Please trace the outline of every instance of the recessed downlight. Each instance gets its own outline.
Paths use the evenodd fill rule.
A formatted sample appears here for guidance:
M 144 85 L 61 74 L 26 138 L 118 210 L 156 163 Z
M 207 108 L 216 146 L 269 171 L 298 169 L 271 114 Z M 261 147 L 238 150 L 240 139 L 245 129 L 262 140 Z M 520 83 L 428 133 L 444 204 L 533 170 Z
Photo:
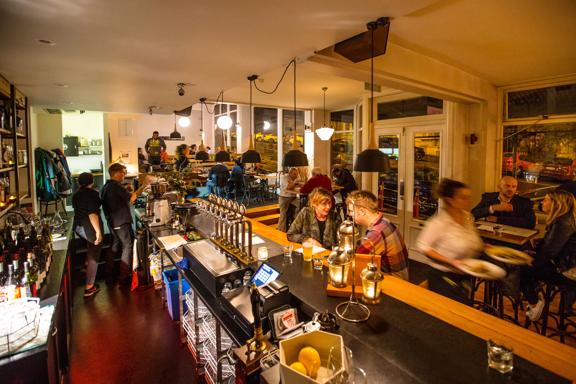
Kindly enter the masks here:
M 40 44 L 51 46 L 53 46 L 57 44 L 53 41 L 46 39 L 37 39 L 36 41 Z
M 58 83 L 54 84 L 56 87 L 63 88 L 68 88 L 69 86 L 68 84 L 62 83 Z

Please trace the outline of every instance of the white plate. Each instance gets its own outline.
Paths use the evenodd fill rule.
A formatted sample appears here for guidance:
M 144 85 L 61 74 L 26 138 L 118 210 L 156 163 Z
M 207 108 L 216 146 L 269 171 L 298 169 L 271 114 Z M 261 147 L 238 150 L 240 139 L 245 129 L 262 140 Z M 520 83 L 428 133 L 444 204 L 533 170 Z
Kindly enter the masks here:
M 480 278 L 492 280 L 496 280 L 504 278 L 506 274 L 506 271 L 500 267 L 496 265 L 486 261 L 474 259 L 467 259 L 463 260 L 461 266 L 460 264 L 460 269 L 464 272 L 472 276 Z
M 485 252 L 487 255 L 495 260 L 508 264 L 513 265 L 530 265 L 534 259 L 525 253 L 508 247 L 498 246 L 491 246 L 486 249 Z
M 52 239 L 54 240 L 59 238 L 63 236 L 62 234 L 58 233 L 53 233 L 52 235 Z

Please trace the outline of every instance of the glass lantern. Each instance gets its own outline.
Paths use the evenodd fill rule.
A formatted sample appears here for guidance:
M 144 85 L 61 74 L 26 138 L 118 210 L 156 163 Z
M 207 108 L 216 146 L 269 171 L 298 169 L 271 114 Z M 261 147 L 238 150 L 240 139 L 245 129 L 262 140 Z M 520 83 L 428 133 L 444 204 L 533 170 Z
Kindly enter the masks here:
M 341 248 L 335 248 L 331 253 L 328 259 L 328 266 L 331 284 L 333 286 L 337 288 L 343 288 L 347 286 L 347 282 L 351 260 L 348 251 Z
M 384 278 L 383 274 L 379 271 L 377 266 L 373 263 L 369 263 L 363 271 L 362 269 L 361 276 L 363 292 L 362 301 L 368 304 L 375 304 L 380 301 L 380 297 L 382 282 Z

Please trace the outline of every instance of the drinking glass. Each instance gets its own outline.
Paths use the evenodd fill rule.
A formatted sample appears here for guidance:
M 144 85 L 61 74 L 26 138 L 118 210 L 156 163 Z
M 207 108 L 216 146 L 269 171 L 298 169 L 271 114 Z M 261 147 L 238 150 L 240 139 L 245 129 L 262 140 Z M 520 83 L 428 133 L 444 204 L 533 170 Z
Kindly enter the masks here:
M 268 248 L 265 246 L 258 248 L 258 260 L 261 261 L 267 261 L 268 259 Z
M 512 348 L 508 348 L 505 346 L 497 344 L 492 340 L 487 340 L 487 349 L 488 363 L 489 367 L 494 369 L 502 373 L 507 373 L 513 370 L 513 352 Z
M 291 258 L 293 249 L 293 246 L 291 245 L 285 245 L 282 247 L 283 251 L 283 256 L 286 258 Z
M 313 244 L 313 243 L 309 241 L 305 241 L 302 243 L 303 249 L 303 260 L 306 262 L 310 262 L 312 258 Z
M 314 270 L 322 270 L 323 268 L 323 259 L 318 257 L 314 257 L 313 259 L 312 257 L 312 262 Z

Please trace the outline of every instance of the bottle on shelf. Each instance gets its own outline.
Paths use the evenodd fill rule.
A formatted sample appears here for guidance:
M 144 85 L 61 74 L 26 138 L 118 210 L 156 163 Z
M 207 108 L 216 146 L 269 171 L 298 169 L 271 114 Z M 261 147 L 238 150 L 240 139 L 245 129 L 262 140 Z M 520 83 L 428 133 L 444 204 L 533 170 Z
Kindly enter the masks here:
M 33 249 L 33 251 L 38 269 L 38 284 L 41 285 L 44 280 L 46 276 L 46 260 L 43 254 L 39 245 L 36 245 Z
M 26 248 L 26 236 L 24 230 L 24 228 L 25 224 L 20 224 L 16 237 L 16 246 L 21 249 L 24 248 Z
M 13 270 L 14 268 L 12 264 L 8 264 L 8 271 L 7 278 L 6 282 L 3 287 L 5 297 L 7 301 L 12 300 L 16 298 L 16 283 Z
M 7 276 L 6 272 L 4 268 L 5 264 L 4 265 L 5 261 L 3 256 L 0 256 L 0 287 L 3 287 L 6 281 L 7 277 Z
M 28 251 L 33 250 L 34 246 L 38 245 L 38 234 L 36 229 L 36 225 L 33 221 L 30 226 L 30 232 L 28 240 L 28 244 L 27 249 L 30 250 Z
M 15 288 L 14 294 L 14 298 L 20 298 L 20 290 L 21 274 L 19 262 L 19 256 L 16 252 L 12 257 L 12 269 L 13 267 L 12 276 L 12 281 Z

